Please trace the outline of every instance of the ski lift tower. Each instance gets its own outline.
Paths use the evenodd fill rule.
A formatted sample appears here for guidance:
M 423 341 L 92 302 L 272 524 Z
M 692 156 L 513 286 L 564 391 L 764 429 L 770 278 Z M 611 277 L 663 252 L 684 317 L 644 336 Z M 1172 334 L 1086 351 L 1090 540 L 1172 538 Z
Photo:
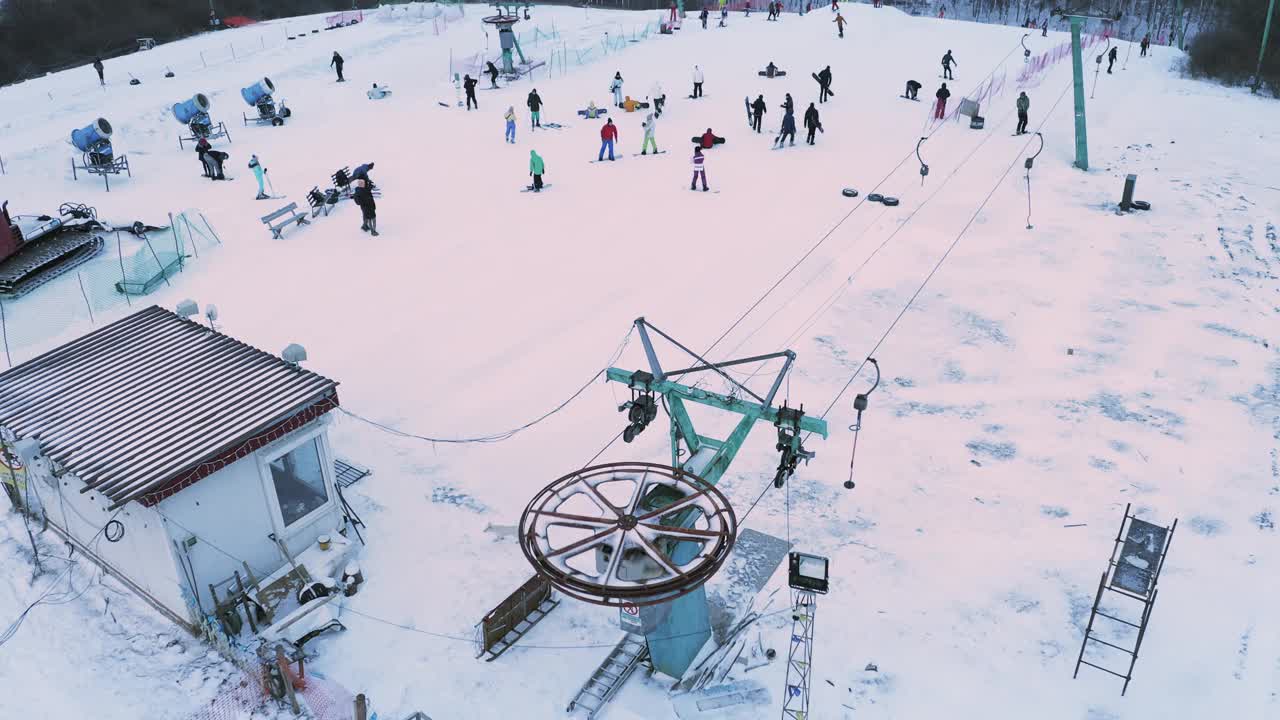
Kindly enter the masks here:
M 522 550 L 538 573 L 566 595 L 589 602 L 638 612 L 648 655 L 655 669 L 675 678 L 682 677 L 712 634 L 704 583 L 725 562 L 735 540 L 737 518 L 724 495 L 716 488 L 753 428 L 762 421 L 775 425 L 780 461 L 773 483 L 780 488 L 794 472 L 798 461 L 811 459 L 815 454 L 804 449 L 800 434 L 811 433 L 827 438 L 827 422 L 774 400 L 796 358 L 791 350 L 713 364 L 642 318 L 634 321 L 648 361 L 648 370 L 607 369 L 606 380 L 627 385 L 632 398 L 618 409 L 629 414 L 623 437 L 629 443 L 657 418 L 660 403 L 670 417 L 671 465 L 631 462 L 587 467 L 565 476 L 543 489 L 526 507 L 518 530 Z M 737 416 L 736 426 L 723 440 L 699 434 L 687 408 L 690 403 Z M 783 363 L 763 396 L 729 376 L 725 368 L 782 359 Z M 692 366 L 669 371 L 660 361 L 649 333 L 654 333 L 692 358 Z M 677 381 L 697 373 L 712 373 L 727 381 L 732 389 L 727 395 Z
M 502 53 L 502 71 L 505 77 L 518 77 L 519 73 L 515 69 L 512 54 L 513 48 L 519 57 L 521 65 L 526 65 L 527 61 L 524 56 L 516 38 L 513 27 L 520 20 L 519 8 L 522 4 L 527 13 L 528 3 L 504 2 L 493 2 L 493 6 L 499 14 L 483 18 L 483 22 L 497 27 Z
M 1088 171 L 1088 157 L 1083 68 L 1081 38 L 1082 30 L 1086 20 L 1097 20 L 1108 23 L 1113 22 L 1115 18 L 1079 14 L 1066 10 L 1055 8 L 1051 15 L 1058 14 L 1068 19 L 1070 23 L 1072 42 L 1072 58 L 1074 89 L 1075 131 L 1075 157 L 1074 166 L 1082 170 Z

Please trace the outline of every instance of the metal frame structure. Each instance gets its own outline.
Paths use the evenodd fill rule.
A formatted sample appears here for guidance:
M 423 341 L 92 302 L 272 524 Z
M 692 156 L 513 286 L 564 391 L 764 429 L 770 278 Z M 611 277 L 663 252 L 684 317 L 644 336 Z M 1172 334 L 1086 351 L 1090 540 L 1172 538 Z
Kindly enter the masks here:
M 812 666 L 814 627 L 816 613 L 816 595 L 812 590 L 792 589 L 793 624 L 788 653 L 786 683 L 782 705 L 781 717 L 785 720 L 809 720 L 810 683 Z
M 1088 161 L 1087 134 L 1081 37 L 1085 20 L 1098 20 L 1104 22 L 1113 22 L 1113 18 L 1076 14 L 1064 10 L 1059 13 L 1070 22 L 1072 49 L 1072 63 L 1073 71 L 1075 130 L 1075 158 L 1073 165 L 1079 169 L 1087 171 L 1089 167 Z
M 78 171 L 83 171 L 90 175 L 97 175 L 103 178 L 107 192 L 110 192 L 109 175 L 117 175 L 124 171 L 131 178 L 131 171 L 128 161 L 127 155 L 114 156 L 106 162 L 94 162 L 91 156 L 99 154 L 94 152 L 84 152 L 82 158 L 82 163 L 78 166 L 74 158 L 71 159 L 71 166 L 73 173 L 73 180 L 78 180 Z
M 1081 665 L 1087 665 L 1124 679 L 1121 696 L 1127 691 L 1158 593 L 1157 584 L 1178 520 L 1168 527 L 1159 526 L 1137 518 L 1130 513 L 1131 503 L 1126 508 L 1107 568 L 1102 573 L 1073 676 L 1077 676 Z M 1091 641 L 1131 656 L 1125 674 L 1083 659 L 1085 651 Z M 1138 631 L 1132 649 L 1103 640 L 1093 631 L 1094 621 L 1099 616 Z M 1136 623 L 1098 609 L 1105 593 L 1141 603 L 1140 617 Z

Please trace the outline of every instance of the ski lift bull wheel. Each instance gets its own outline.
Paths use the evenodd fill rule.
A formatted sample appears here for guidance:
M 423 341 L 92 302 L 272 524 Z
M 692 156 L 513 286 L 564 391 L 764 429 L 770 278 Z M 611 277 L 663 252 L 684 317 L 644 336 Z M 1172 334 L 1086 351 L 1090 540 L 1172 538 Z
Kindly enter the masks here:
M 715 574 L 728 557 L 736 537 L 736 517 L 726 497 L 706 480 L 677 468 L 653 463 L 627 462 L 592 466 L 563 476 L 538 492 L 522 514 L 519 530 L 520 547 L 537 573 L 566 595 L 590 603 L 609 606 L 658 604 L 691 592 Z

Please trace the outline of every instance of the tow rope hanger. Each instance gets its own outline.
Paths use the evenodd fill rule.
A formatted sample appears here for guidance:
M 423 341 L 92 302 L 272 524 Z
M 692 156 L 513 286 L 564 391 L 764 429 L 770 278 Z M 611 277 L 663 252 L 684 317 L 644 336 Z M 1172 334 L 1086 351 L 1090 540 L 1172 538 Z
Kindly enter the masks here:
M 1031 53 L 1030 49 L 1026 47 L 1025 40 L 1030 34 L 1024 34 L 1021 39 L 1020 42 L 1024 50 L 1024 62 L 1029 62 L 1029 60 Z
M 1028 206 L 1027 224 L 1026 229 L 1030 230 L 1034 228 L 1031 223 L 1031 195 L 1030 172 L 1033 167 L 1035 160 L 1044 149 L 1044 141 L 1043 136 L 1038 130 L 1035 134 L 1039 142 L 1039 147 L 1035 153 L 1031 156 L 1026 158 L 1025 163 L 1027 188 Z
M 927 135 L 926 137 L 921 137 L 916 146 L 916 154 L 918 161 L 920 164 L 920 175 L 922 179 L 922 187 L 924 183 L 924 178 L 929 174 L 929 167 L 923 160 L 920 154 L 920 146 L 928 139 Z
M 873 357 L 869 357 L 868 362 L 874 367 L 876 374 L 873 385 L 867 392 L 856 395 L 854 402 L 854 408 L 857 412 L 855 423 L 848 428 L 854 433 L 854 437 L 849 468 L 849 477 L 844 483 L 844 487 L 849 490 L 854 489 L 853 473 L 859 434 L 862 427 L 862 414 L 868 408 L 869 395 L 875 391 L 881 381 L 881 375 L 878 363 Z

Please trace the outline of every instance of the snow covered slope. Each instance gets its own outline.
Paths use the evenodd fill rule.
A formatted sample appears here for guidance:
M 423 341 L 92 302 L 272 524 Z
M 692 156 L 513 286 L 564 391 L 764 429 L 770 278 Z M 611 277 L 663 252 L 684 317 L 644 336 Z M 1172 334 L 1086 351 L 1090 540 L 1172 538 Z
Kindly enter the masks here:
M 1280 716 L 1280 629 L 1275 616 L 1280 498 L 1280 360 L 1277 354 L 1280 109 L 1274 102 L 1177 77 L 1178 55 L 1163 48 L 1100 75 L 1088 110 L 1092 170 L 1073 170 L 1070 61 L 1053 65 L 1029 87 L 1031 125 L 1046 141 L 1031 176 L 1031 230 L 1022 160 L 1036 150 L 1035 136 L 1013 137 L 1023 30 L 915 17 L 859 4 L 841 10 L 851 23 L 841 41 L 826 10 L 776 23 L 734 15 L 725 29 L 686 27 L 583 64 L 479 94 L 479 112 L 456 109 L 447 63 L 486 47 L 476 12 L 434 35 L 430 23 L 370 22 L 290 43 L 165 81 L 163 66 L 198 59 L 203 37 L 127 58 L 144 83 L 95 89 L 88 68 L 3 90 L 0 193 L 21 213 L 91 199 L 107 216 L 154 219 L 180 207 L 202 207 L 226 242 L 152 297 L 168 307 L 185 297 L 218 304 L 225 331 L 268 350 L 301 341 L 315 370 L 342 381 L 343 408 L 412 434 L 459 438 L 511 429 L 557 405 L 599 370 L 639 315 L 702 351 L 822 238 L 827 238 L 714 349 L 716 359 L 794 348 L 800 358 L 788 399 L 821 413 L 871 352 L 885 371 L 860 439 L 855 491 L 846 491 L 853 395 L 872 382 L 864 371 L 827 415 L 833 431 L 789 489 L 766 494 L 746 524 L 832 558 L 833 588 L 818 606 L 814 718 L 1264 718 Z M 615 613 L 568 601 L 498 662 L 473 661 L 470 627 L 531 573 L 517 546 L 484 528 L 512 524 L 536 489 L 587 461 L 622 428 L 618 388 L 595 383 L 561 413 L 501 444 L 449 445 L 396 437 L 341 415 L 334 438 L 340 453 L 375 469 L 351 494 L 369 527 L 365 586 L 342 617 L 350 632 L 318 641 L 317 669 L 351 689 L 369 693 L 382 718 L 420 710 L 439 718 L 555 717 L 618 637 Z M 1126 503 L 1161 525 L 1180 519 L 1135 680 L 1123 699 L 1116 679 L 1088 669 L 1070 679 L 1089 604 Z M 200 91 L 213 97 L 215 119 L 233 120 L 243 108 L 237 89 L 268 74 L 296 113 L 285 128 L 233 128 L 232 183 L 203 181 L 193 152 L 178 152 L 168 105 Z M 263 159 L 277 190 L 296 201 L 340 166 L 376 161 L 381 238 L 361 234 L 354 206 L 271 241 L 246 163 L 251 152 Z M 56 649 L 76 644 L 81 604 L 42 607 L 0 654 L 0 667 L 25 679 L 0 695 L 0 713 L 40 705 L 48 689 L 27 669 L 28 657 L 63 673 L 84 672 Z M 591 100 L 604 107 L 615 70 L 637 98 L 660 80 L 669 99 L 656 136 L 663 155 L 639 158 L 641 115 L 619 115 L 622 162 L 596 163 L 599 124 L 574 114 Z M 818 145 L 771 150 L 772 135 L 748 132 L 742 98 L 764 93 L 775 133 L 784 92 L 793 94 L 799 115 L 818 93 L 810 74 L 830 63 L 837 97 L 823 105 Z M 99 114 L 111 119 L 136 175 L 112 188 L 69 180 L 63 136 Z M 77 697 L 102 717 L 132 718 L 142 695 L 185 716 L 197 699 L 168 697 L 124 653 Z M 959 60 L 952 98 L 1005 81 L 984 109 L 986 130 L 928 122 L 928 107 L 898 98 L 908 77 L 931 99 L 946 49 Z M 721 485 L 741 515 L 770 480 L 776 460 L 771 433 L 760 427 Z M 643 26 L 657 14 L 536 7 L 530 24 L 575 37 Z M 672 717 L 662 682 L 636 677 L 614 703 L 639 718 Z M 708 154 L 708 179 L 717 193 L 689 192 L 689 137 L 710 127 L 729 142 Z M 6 307 L 11 323 L 38 323 L 43 303 L 79 293 L 71 276 Z M 665 432 L 607 450 L 600 460 L 662 460 Z M 746 675 L 772 688 L 774 705 L 738 717 L 775 717 L 785 671 L 781 660 Z M 1129 172 L 1152 212 L 1117 217 L 1112 211 Z M 525 96 L 535 86 L 560 130 L 529 131 Z M 547 160 L 547 193 L 522 193 L 531 148 Z M 15 361 L 89 327 L 87 316 L 15 351 Z M 785 613 L 762 620 L 765 643 L 785 655 L 790 620 Z M 902 198 L 896 209 L 841 197 L 848 186 Z M 0 596 L 0 619 L 17 615 L 29 600 L 22 583 Z M 706 71 L 705 100 L 685 100 L 694 63 Z M 326 65 L 334 48 L 346 56 L 348 83 L 337 85 Z M 517 144 L 501 142 L 506 107 L 518 113 Z M 375 104 L 363 96 L 370 82 L 392 85 L 396 95 Z M 114 699 L 110 676 L 124 673 L 133 697 Z M 913 150 L 922 135 L 929 174 L 922 184 Z M 1067 39 L 1027 37 L 1036 56 Z M 275 24 L 218 34 L 222 38 L 281 31 Z M 767 81 L 756 73 L 772 60 L 789 76 Z M 644 366 L 634 341 L 616 364 Z M 28 572 L 11 548 L 4 565 Z M 8 544 L 25 536 L 7 520 Z

